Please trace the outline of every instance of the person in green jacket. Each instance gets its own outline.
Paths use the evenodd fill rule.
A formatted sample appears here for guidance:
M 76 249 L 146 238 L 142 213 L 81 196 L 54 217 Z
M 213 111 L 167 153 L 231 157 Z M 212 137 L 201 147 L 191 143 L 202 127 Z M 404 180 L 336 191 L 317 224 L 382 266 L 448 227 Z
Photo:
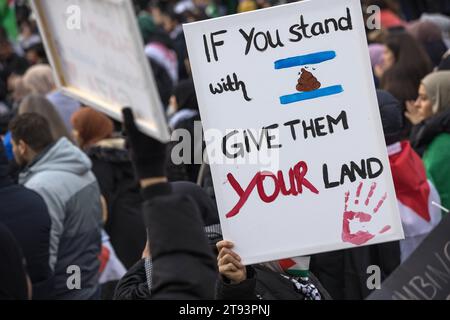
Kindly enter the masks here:
M 428 177 L 436 187 L 440 196 L 442 206 L 450 210 L 450 71 L 439 71 L 426 76 L 422 81 L 419 90 L 419 96 L 416 102 L 407 102 L 407 109 L 405 116 L 415 125 L 412 131 L 411 141 L 413 146 L 419 154 L 421 154 L 426 168 Z
M 0 0 L 0 24 L 5 30 L 8 36 L 9 40 L 15 42 L 18 37 L 18 30 L 16 18 L 14 5 L 13 1 L 7 0 Z

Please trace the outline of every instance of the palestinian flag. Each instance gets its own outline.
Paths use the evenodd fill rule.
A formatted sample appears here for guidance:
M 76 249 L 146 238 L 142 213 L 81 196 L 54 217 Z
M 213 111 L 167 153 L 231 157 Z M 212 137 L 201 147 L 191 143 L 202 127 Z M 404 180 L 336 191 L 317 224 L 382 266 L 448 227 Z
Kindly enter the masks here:
M 401 259 L 403 262 L 418 246 L 425 238 L 439 223 L 442 217 L 440 208 L 433 205 L 433 202 L 440 204 L 440 199 L 437 191 L 434 186 L 427 178 L 425 168 L 423 162 L 411 147 L 409 142 L 405 141 L 388 146 L 389 160 L 396 192 L 400 214 L 405 236 L 405 240 L 400 241 Z

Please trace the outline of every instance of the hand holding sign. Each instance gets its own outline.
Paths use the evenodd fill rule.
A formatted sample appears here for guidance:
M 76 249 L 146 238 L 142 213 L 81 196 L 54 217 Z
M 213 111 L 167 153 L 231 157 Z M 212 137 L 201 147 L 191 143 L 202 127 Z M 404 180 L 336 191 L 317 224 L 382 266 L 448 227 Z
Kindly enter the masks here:
M 364 182 L 360 182 L 356 192 L 356 197 L 354 202 L 355 206 L 354 211 L 349 210 L 349 206 L 350 192 L 346 192 L 345 197 L 345 210 L 343 216 L 343 221 L 342 240 L 356 245 L 360 245 L 364 244 L 376 236 L 367 230 L 360 230 L 363 229 L 370 228 L 370 224 L 373 223 L 373 215 L 377 213 L 386 199 L 388 194 L 385 193 L 376 205 L 376 206 L 373 210 L 373 214 L 366 212 L 377 185 L 375 182 L 371 184 L 370 190 L 365 201 L 361 203 L 359 199 Z M 379 235 L 389 230 L 391 227 L 387 225 L 379 231 Z M 352 232 L 351 224 L 359 224 L 357 232 Z
M 217 243 L 217 247 L 219 252 L 217 259 L 220 274 L 230 280 L 232 284 L 237 284 L 243 282 L 247 277 L 246 271 L 246 267 L 241 263 L 241 258 L 231 249 L 235 246 L 231 242 L 223 240 Z

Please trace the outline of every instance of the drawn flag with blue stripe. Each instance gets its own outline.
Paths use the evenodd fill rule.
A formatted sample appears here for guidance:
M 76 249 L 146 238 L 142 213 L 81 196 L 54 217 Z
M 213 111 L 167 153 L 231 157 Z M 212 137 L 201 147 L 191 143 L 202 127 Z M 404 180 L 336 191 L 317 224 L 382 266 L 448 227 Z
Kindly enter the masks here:
M 324 87 L 307 67 L 304 68 L 301 68 L 301 74 L 296 87 L 297 93 L 290 94 L 280 97 L 280 102 L 284 105 L 306 100 L 314 99 L 327 96 L 334 95 L 344 92 L 342 85 L 336 85 Z M 313 65 L 336 59 L 336 51 L 323 51 L 310 54 L 291 57 L 275 61 L 275 69 L 278 70 L 303 66 Z

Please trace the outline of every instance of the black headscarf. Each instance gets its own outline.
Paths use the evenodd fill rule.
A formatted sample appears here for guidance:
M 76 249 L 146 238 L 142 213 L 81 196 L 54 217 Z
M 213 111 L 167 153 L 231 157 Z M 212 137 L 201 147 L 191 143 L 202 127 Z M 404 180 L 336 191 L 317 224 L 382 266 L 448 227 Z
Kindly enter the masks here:
M 377 90 L 377 95 L 380 112 L 381 115 L 386 145 L 390 145 L 400 141 L 402 138 L 404 128 L 404 124 L 402 110 L 399 101 L 393 96 L 389 92 L 381 90 Z
M 178 110 L 186 109 L 199 110 L 195 89 L 194 84 L 192 79 L 185 80 L 180 81 L 174 90 L 174 96 L 176 97 L 178 106 Z

